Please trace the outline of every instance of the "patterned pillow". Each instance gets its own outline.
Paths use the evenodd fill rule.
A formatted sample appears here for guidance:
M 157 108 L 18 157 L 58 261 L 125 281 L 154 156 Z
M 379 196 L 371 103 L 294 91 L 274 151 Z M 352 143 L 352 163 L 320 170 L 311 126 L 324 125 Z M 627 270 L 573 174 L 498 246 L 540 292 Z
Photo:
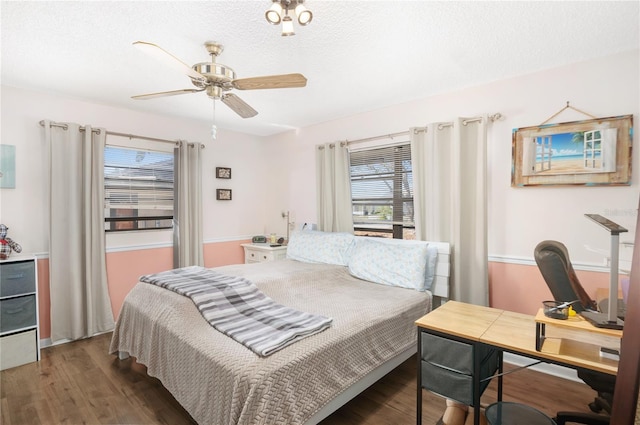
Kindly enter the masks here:
M 309 263 L 322 263 L 346 266 L 349 260 L 349 255 L 354 239 L 354 235 L 347 233 L 339 233 L 316 231 L 309 231 L 305 230 L 292 233 L 289 240 L 287 250 L 287 258 Z
M 377 283 L 423 291 L 430 289 L 433 280 L 437 255 L 437 246 L 431 246 L 426 242 L 360 237 L 355 237 L 356 241 L 348 264 L 350 273 L 356 277 Z

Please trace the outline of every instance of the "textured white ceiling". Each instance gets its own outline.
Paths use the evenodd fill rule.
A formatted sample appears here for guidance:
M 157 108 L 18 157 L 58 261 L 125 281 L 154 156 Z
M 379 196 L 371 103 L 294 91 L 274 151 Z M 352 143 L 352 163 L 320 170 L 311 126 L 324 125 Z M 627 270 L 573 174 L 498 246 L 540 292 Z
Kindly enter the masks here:
M 194 87 L 187 78 L 131 46 L 135 40 L 154 42 L 190 65 L 210 60 L 202 42 L 215 39 L 226 47 L 218 61 L 234 69 L 238 78 L 299 72 L 309 78 L 306 88 L 247 91 L 234 91 L 260 113 L 254 118 L 242 119 L 221 103 L 216 104 L 217 126 L 256 135 L 269 135 L 428 96 L 628 50 L 640 48 L 640 1 L 459 2 L 455 1 L 337 1 L 307 0 L 305 4 L 315 14 L 312 23 L 305 27 L 296 26 L 296 36 L 280 37 L 280 27 L 267 24 L 263 16 L 271 0 L 239 1 L 92 1 L 30 2 L 1 1 L 1 84 L 57 93 L 109 105 L 207 121 L 212 121 L 212 102 L 203 92 L 143 101 L 130 99 L 132 95 Z

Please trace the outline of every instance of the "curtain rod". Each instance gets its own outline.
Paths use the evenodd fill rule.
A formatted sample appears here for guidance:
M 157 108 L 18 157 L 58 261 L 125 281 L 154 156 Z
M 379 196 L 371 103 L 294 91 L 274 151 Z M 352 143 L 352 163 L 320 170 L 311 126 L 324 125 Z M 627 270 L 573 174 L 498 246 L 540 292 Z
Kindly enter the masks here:
M 393 139 L 395 137 L 407 135 L 411 132 L 409 131 L 405 131 L 401 132 L 395 133 L 390 134 L 377 136 L 366 138 L 354 140 L 346 140 L 341 143 L 346 143 L 347 145 L 389 138 Z M 482 117 L 474 117 L 462 121 L 462 124 L 466 126 L 469 123 L 482 121 Z M 496 113 L 487 117 L 492 121 L 496 121 L 502 117 L 501 113 Z M 453 125 L 452 121 L 447 123 L 442 123 L 438 124 L 438 129 L 442 129 L 449 126 Z M 413 130 L 417 133 L 422 131 L 426 131 L 426 128 L 417 128 Z
M 388 138 L 393 139 L 394 137 L 405 136 L 410 134 L 410 130 L 405 131 L 372 137 L 354 140 L 346 140 L 344 141 L 347 145 L 360 143 L 370 141 L 378 140 Z M 424 128 L 417 128 L 413 131 L 417 133 L 423 131 L 427 130 Z
M 462 124 L 466 126 L 468 124 L 474 122 L 478 122 L 482 121 L 482 117 L 474 117 L 476 118 L 471 118 L 463 120 Z M 442 123 L 438 124 L 437 129 L 440 130 L 444 129 L 444 128 L 453 126 L 453 122 L 444 122 L 446 123 Z M 496 113 L 487 117 L 492 121 L 492 122 L 498 120 L 502 117 L 501 113 Z
M 106 135 L 110 135 L 117 136 L 126 137 L 130 139 L 137 139 L 153 141 L 166 143 L 178 144 L 182 142 L 178 140 L 172 140 L 142 136 L 122 133 L 109 131 L 105 131 Z M 55 127 L 59 127 L 64 129 L 68 129 L 68 125 L 63 123 L 51 122 L 50 125 Z M 99 129 L 93 129 L 92 131 L 99 135 L 101 130 Z M 38 123 L 42 126 L 46 125 L 45 124 L 44 120 L 42 120 Z M 85 131 L 85 127 L 79 126 L 80 131 Z M 201 148 L 205 148 L 205 144 L 201 144 Z

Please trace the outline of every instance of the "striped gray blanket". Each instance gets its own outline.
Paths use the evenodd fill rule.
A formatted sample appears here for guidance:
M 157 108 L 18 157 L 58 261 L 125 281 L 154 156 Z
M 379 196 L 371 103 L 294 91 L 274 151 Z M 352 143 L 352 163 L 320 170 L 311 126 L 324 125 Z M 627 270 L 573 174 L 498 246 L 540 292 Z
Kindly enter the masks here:
M 156 285 L 190 298 L 198 308 L 202 315 L 214 328 L 244 345 L 260 356 L 265 357 L 301 339 L 327 329 L 333 320 L 327 317 L 303 312 L 278 304 L 264 294 L 250 281 L 241 277 L 228 276 L 199 266 L 192 266 L 140 277 L 140 281 Z

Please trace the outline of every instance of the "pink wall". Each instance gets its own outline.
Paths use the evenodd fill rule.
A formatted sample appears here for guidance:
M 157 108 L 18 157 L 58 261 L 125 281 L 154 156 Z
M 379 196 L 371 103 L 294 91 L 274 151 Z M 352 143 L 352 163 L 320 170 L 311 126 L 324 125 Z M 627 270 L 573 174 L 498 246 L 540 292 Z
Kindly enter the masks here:
M 552 299 L 551 294 L 537 267 L 526 265 L 497 262 L 489 262 L 489 277 L 490 305 L 497 308 L 534 315 L 541 306 L 542 301 Z M 158 272 L 172 268 L 173 262 L 172 247 L 130 251 L 112 252 L 107 254 L 107 274 L 112 307 L 115 317 L 117 317 L 127 294 L 137 282 L 141 275 Z M 231 241 L 205 244 L 204 249 L 205 267 L 213 267 L 244 263 L 244 253 L 240 244 L 248 241 Z M 39 313 L 41 339 L 49 338 L 51 326 L 50 317 L 50 307 L 48 258 L 38 260 Z M 608 288 L 608 274 L 577 270 L 577 275 L 585 289 L 592 298 L 596 299 L 596 288 Z
M 173 268 L 173 248 L 159 248 L 107 253 L 106 260 L 107 276 L 112 307 L 114 315 L 117 318 L 125 298 L 128 293 L 138 281 L 139 277 L 145 274 L 155 273 Z M 244 252 L 240 244 L 248 241 L 232 241 L 206 244 L 204 248 L 204 259 L 206 268 L 232 264 L 244 263 Z M 38 259 L 39 318 L 40 322 L 40 339 L 50 338 L 51 332 L 49 276 L 49 258 Z
M 244 263 L 244 251 L 240 244 L 250 242 L 250 239 L 245 241 L 234 241 L 205 244 L 204 249 L 204 255 L 205 267 L 214 267 L 232 264 L 237 264 Z
M 492 307 L 528 314 L 535 315 L 541 306 L 542 301 L 553 299 L 550 291 L 541 274 L 536 266 L 513 264 L 498 262 L 489 262 L 489 299 Z M 592 299 L 596 299 L 596 288 L 609 288 L 609 277 L 608 273 L 575 270 L 580 282 Z

